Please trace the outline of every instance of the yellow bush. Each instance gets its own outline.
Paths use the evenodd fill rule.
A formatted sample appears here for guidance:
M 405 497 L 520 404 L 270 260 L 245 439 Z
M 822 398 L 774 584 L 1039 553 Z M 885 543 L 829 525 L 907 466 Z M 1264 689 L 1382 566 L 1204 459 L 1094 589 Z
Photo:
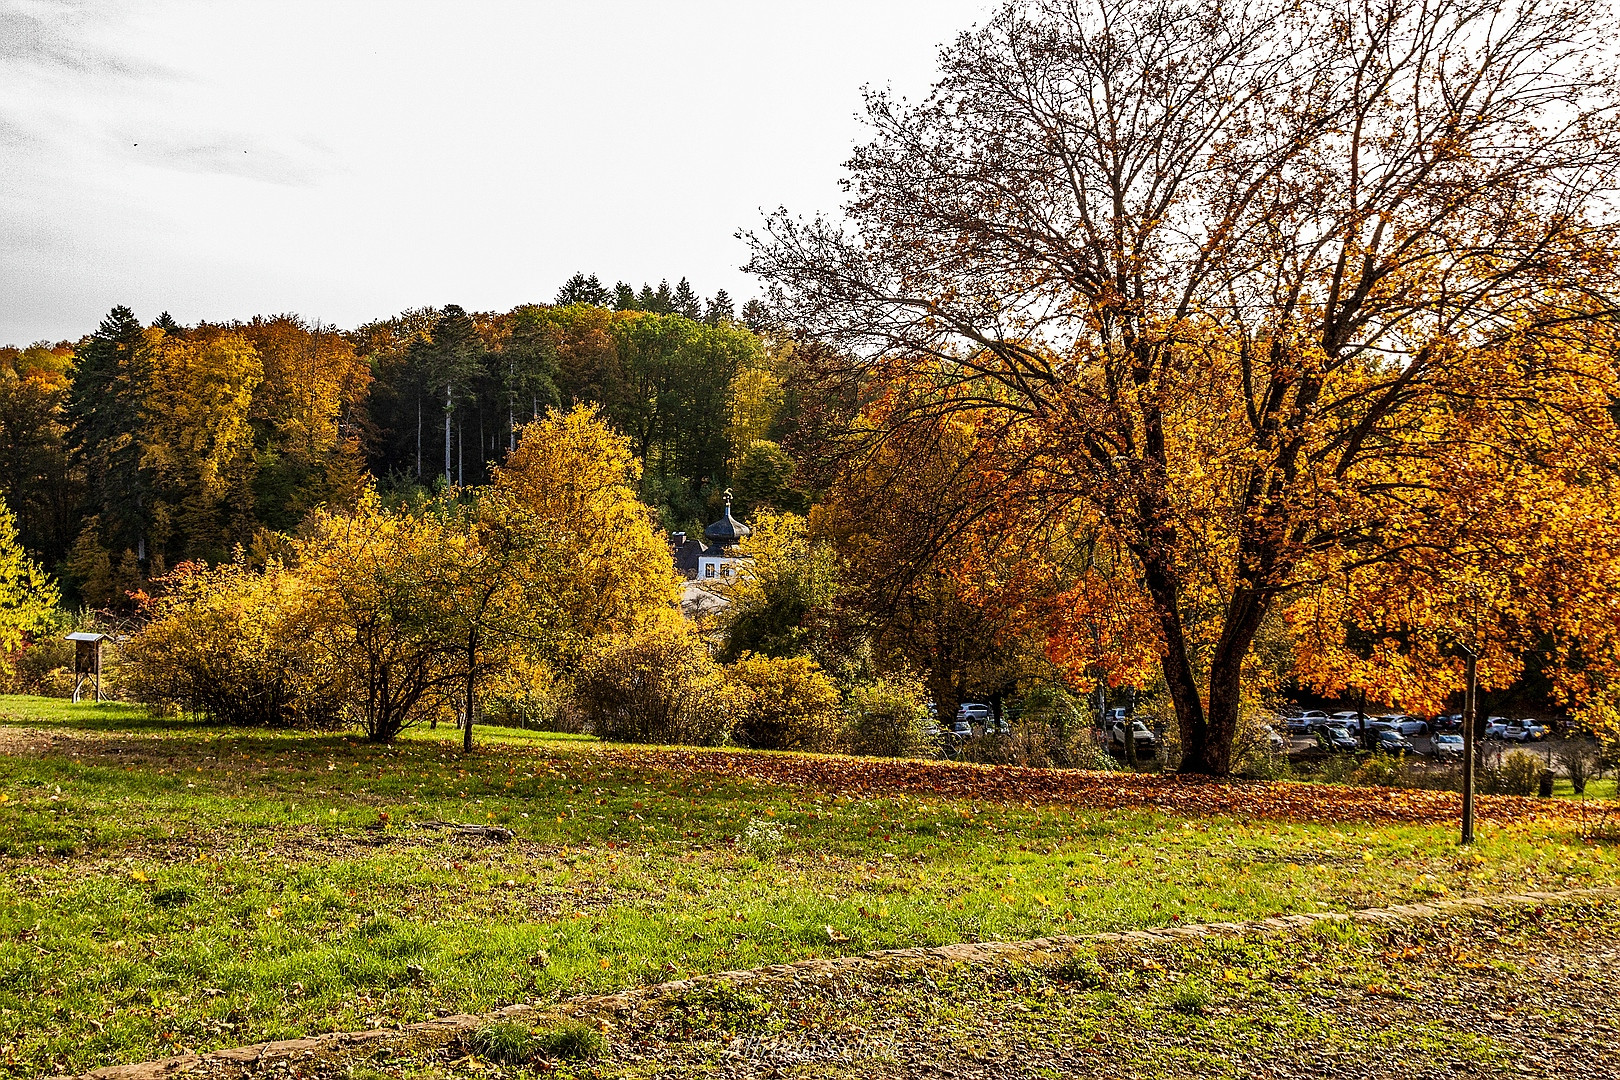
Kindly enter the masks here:
M 802 657 L 780 658 L 748 655 L 728 668 L 732 684 L 738 690 L 737 717 L 731 733 L 736 744 L 755 749 L 831 751 L 837 749 L 840 733 L 839 695 L 836 687 L 815 661 Z
M 721 741 L 729 730 L 735 699 L 721 670 L 691 626 L 677 617 L 597 640 L 585 655 L 575 685 L 575 703 L 595 734 L 605 739 L 632 742 L 654 742 L 710 745 Z
M 166 591 L 148 606 L 149 620 L 124 647 L 124 687 L 129 698 L 157 706 L 193 713 L 214 721 L 242 726 L 328 728 L 341 726 L 342 674 L 327 664 L 295 625 L 296 614 L 304 604 L 302 581 L 275 562 L 262 572 L 234 562 L 209 569 L 199 564 L 184 564 L 165 580 Z

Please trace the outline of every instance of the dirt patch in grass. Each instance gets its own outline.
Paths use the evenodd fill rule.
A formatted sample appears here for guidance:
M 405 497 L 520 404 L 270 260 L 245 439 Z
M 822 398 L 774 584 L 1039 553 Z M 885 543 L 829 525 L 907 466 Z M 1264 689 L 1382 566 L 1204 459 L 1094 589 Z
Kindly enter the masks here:
M 1572 894 L 1252 924 L 936 950 L 915 950 L 733 973 L 538 1009 L 514 1007 L 497 1015 L 504 1027 L 588 1023 L 604 1034 L 601 1057 L 578 1067 L 552 1058 L 496 1063 L 469 1053 L 465 1034 L 487 1026 L 490 1018 L 456 1017 L 400 1033 L 371 1032 L 168 1063 L 176 1074 L 219 1077 L 302 1076 L 311 1080 L 556 1075 L 615 1080 L 665 1076 L 747 1078 L 810 1074 L 826 1078 L 952 1077 L 961 1080 L 1018 1080 L 1067 1076 L 1455 1077 L 1513 1074 L 1573 1080 L 1605 1074 L 1620 1049 L 1620 1008 L 1611 991 L 1620 955 L 1620 908 L 1613 893 Z M 103 1076 L 171 1076 L 148 1066 L 104 1071 Z

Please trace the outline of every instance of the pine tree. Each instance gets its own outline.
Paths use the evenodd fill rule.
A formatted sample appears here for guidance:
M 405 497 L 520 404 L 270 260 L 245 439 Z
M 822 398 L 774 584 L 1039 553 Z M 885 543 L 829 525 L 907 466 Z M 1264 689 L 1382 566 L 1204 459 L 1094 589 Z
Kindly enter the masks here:
M 98 515 L 111 548 L 131 547 L 143 556 L 151 506 L 149 480 L 141 466 L 139 438 L 146 382 L 144 366 L 145 332 L 131 310 L 121 305 L 114 308 L 76 354 L 76 364 L 64 411 L 68 429 L 66 445 L 90 481 L 89 513 Z
M 652 304 L 643 309 L 660 314 L 669 314 L 674 312 L 674 298 L 666 278 L 660 284 L 652 299 Z
M 711 325 L 718 325 L 723 322 L 730 322 L 735 320 L 735 314 L 733 302 L 726 290 L 720 289 L 708 303 L 703 320 Z
M 742 309 L 742 320 L 747 328 L 757 334 L 764 334 L 770 327 L 771 320 L 768 307 L 757 298 L 746 302 Z
M 627 282 L 619 281 L 615 285 L 613 307 L 618 311 L 637 310 L 637 298 L 634 290 Z
M 655 311 L 658 301 L 657 296 L 649 284 L 644 283 L 638 295 L 634 309 L 642 311 Z
M 568 279 L 559 291 L 555 302 L 557 306 L 565 306 L 573 304 L 587 304 L 597 306 L 607 306 L 614 297 L 595 274 L 587 276 L 582 272 L 577 272 Z
M 703 315 L 702 301 L 694 291 L 687 278 L 683 277 L 679 282 L 671 298 L 671 305 L 674 312 L 694 321 L 699 321 Z
M 174 319 L 168 311 L 163 311 L 152 323 L 152 328 L 162 330 L 167 336 L 182 336 L 186 329 Z

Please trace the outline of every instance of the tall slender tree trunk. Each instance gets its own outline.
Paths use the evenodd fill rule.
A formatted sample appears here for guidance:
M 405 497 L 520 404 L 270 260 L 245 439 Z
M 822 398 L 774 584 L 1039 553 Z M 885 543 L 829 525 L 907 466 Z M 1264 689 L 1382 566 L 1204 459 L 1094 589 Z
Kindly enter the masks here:
M 476 659 L 479 637 L 477 629 L 471 629 L 469 633 L 466 662 L 467 666 L 463 739 L 463 752 L 472 751 L 473 739 L 472 733 L 474 718 L 476 674 Z
M 445 405 L 444 434 L 444 472 L 446 485 L 453 483 L 452 468 L 452 417 L 453 411 L 452 388 L 451 384 L 447 383 Z
M 423 395 L 418 393 L 418 402 L 416 432 L 416 477 L 419 481 L 422 477 L 422 442 L 423 420 Z

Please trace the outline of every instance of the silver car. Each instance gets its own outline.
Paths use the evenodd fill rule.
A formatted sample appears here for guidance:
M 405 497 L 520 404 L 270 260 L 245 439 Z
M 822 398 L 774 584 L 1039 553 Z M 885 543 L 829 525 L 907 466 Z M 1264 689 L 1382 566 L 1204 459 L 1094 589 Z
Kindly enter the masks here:
M 1432 749 L 1435 756 L 1439 758 L 1453 758 L 1460 759 L 1464 752 L 1464 736 L 1457 734 L 1436 734 L 1432 740 Z

